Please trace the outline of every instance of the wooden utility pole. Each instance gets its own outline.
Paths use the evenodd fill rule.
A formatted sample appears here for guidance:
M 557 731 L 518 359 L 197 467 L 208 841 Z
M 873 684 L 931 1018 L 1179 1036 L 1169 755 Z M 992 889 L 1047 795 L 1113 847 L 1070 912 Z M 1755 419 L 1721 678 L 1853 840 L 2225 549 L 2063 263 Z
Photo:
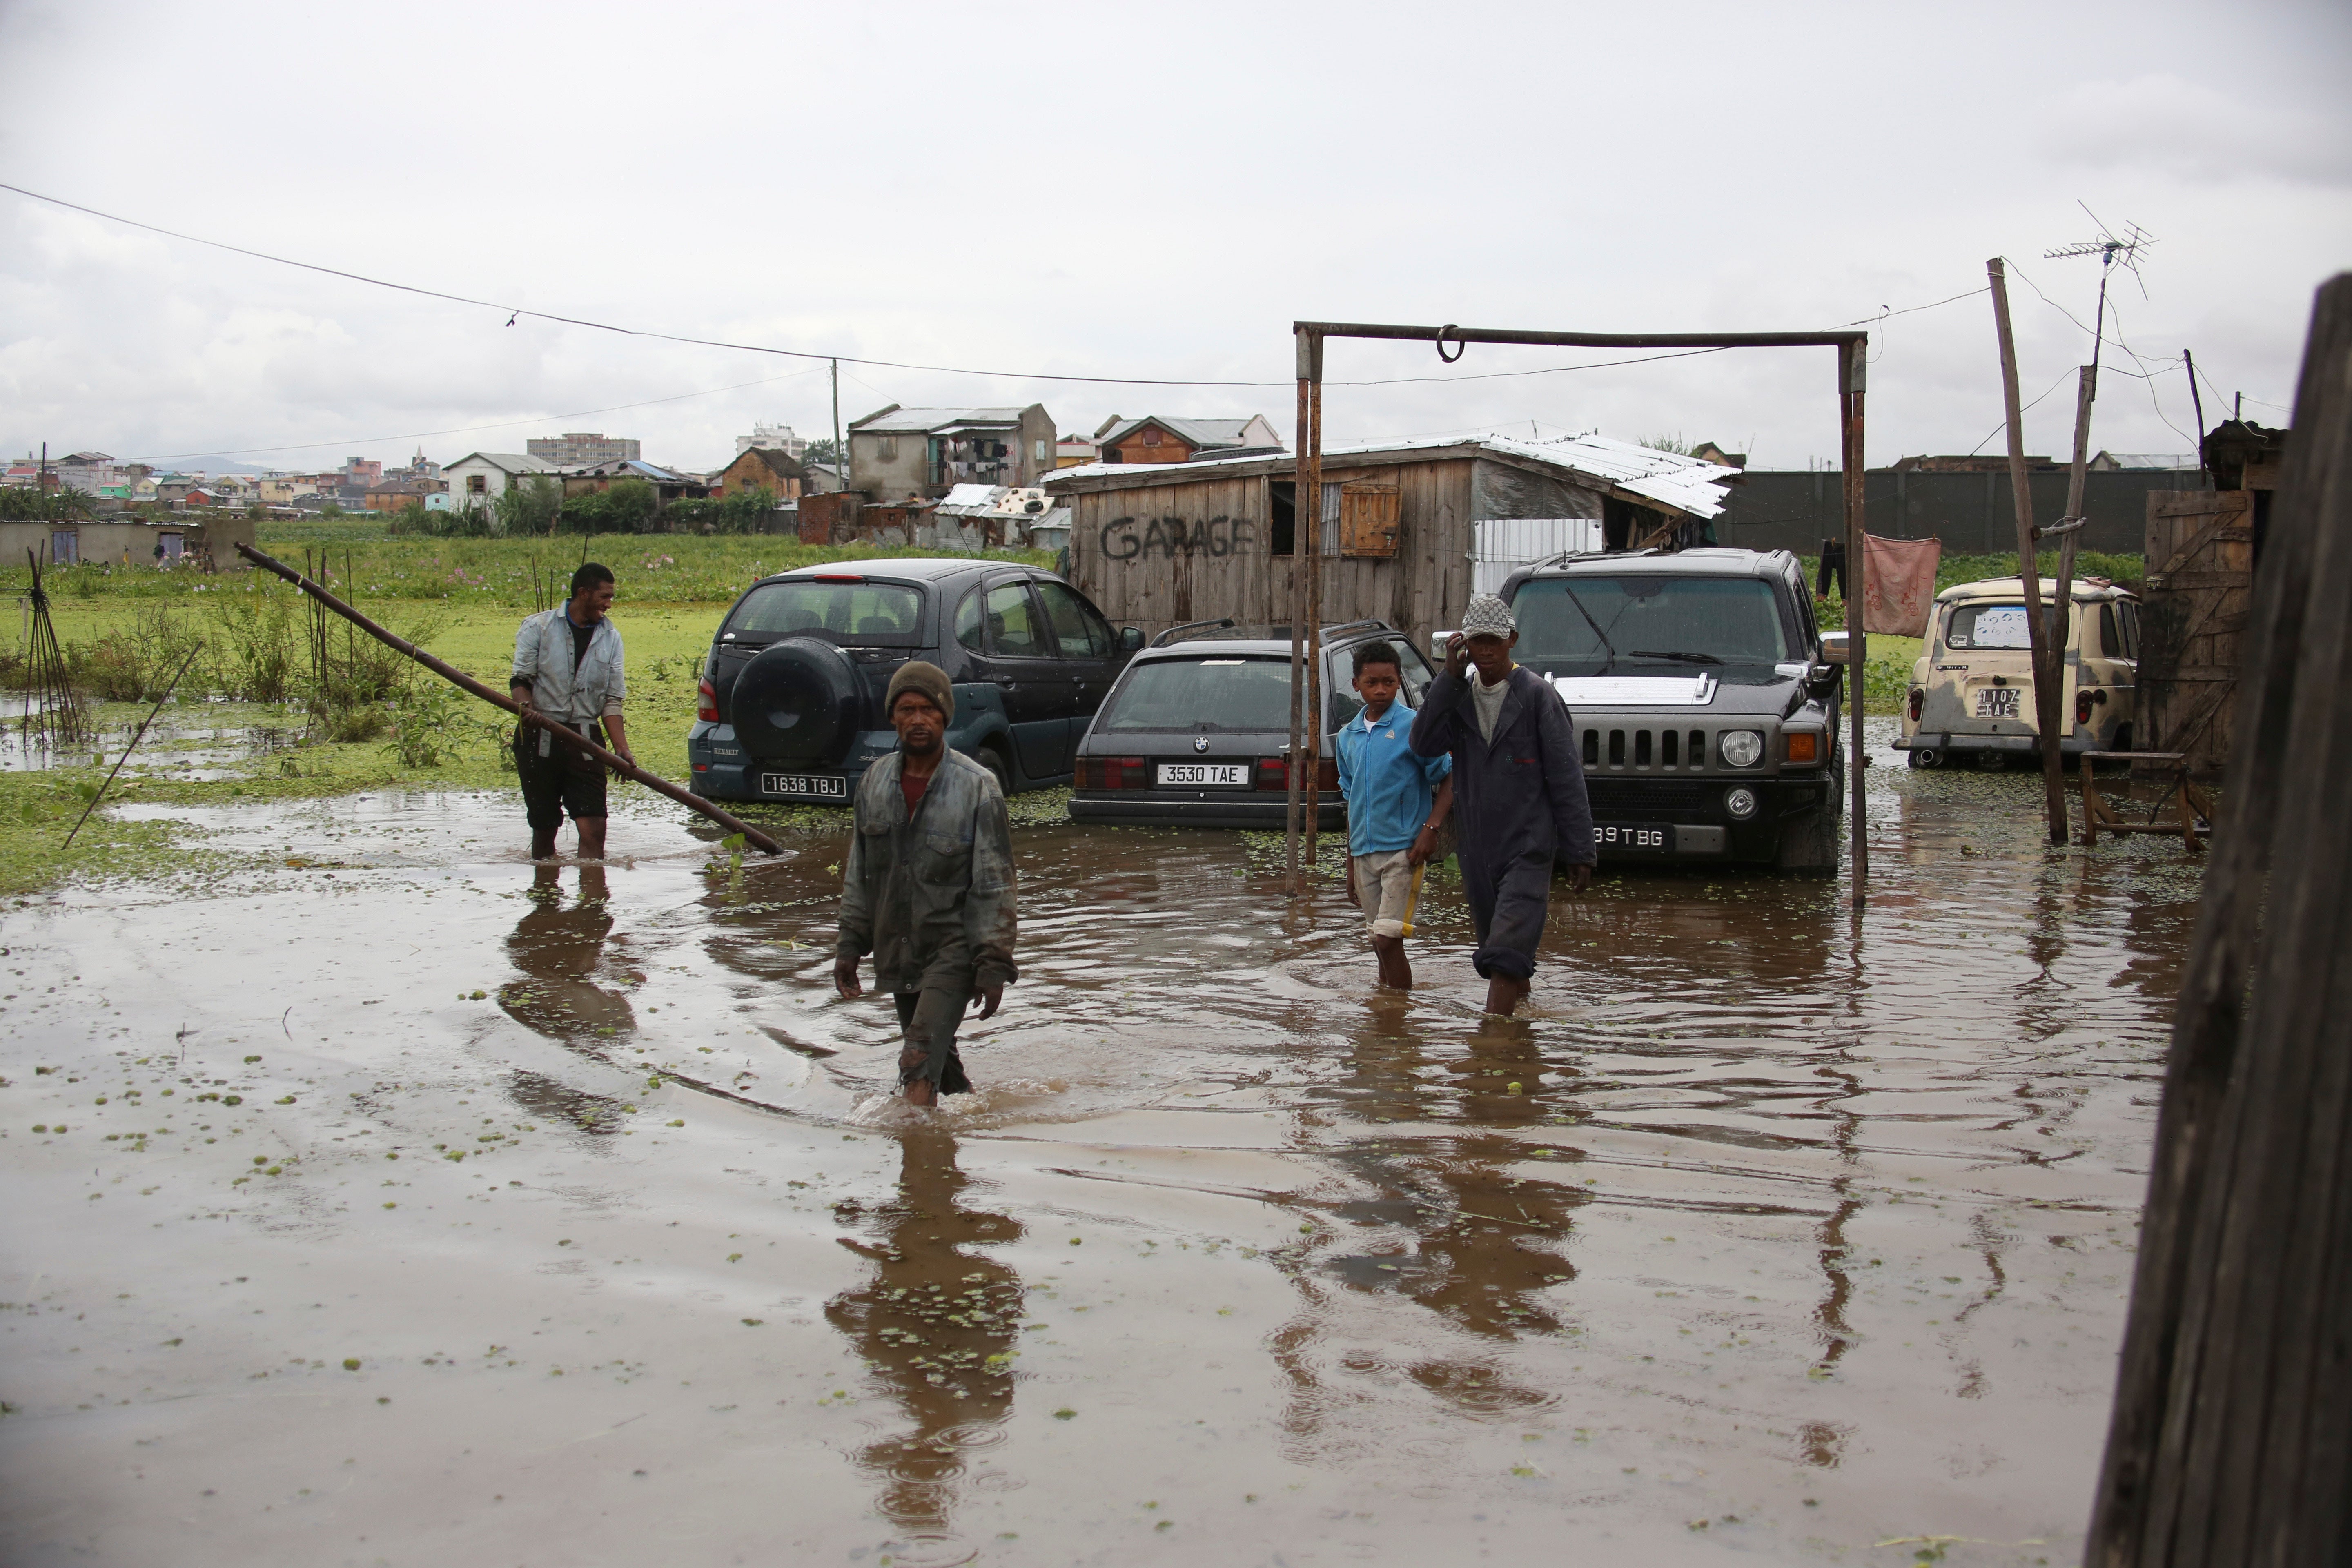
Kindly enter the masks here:
M 2002 378 L 2009 459 L 2020 552 L 2020 571 L 2029 633 L 2030 666 L 2033 672 L 2037 730 L 2042 745 L 2048 841 L 2058 846 L 2067 843 L 2070 832 L 2062 760 L 2059 752 L 2061 695 L 2056 672 L 2063 655 L 2063 635 L 2052 658 L 2052 637 L 2043 614 L 2037 554 L 2038 532 L 2034 525 L 2021 419 L 2019 382 L 2003 262 L 1998 256 L 1988 262 Z M 2060 605 L 2060 626 L 2067 606 Z
M 1303 327 L 1296 330 L 1297 399 L 1297 453 L 1294 471 L 1290 731 L 1286 752 L 1286 874 L 1293 895 L 1302 891 L 1312 878 L 1320 804 L 1316 774 L 1319 761 L 1319 689 L 1315 669 L 1319 641 L 1320 390 L 1324 342 L 1320 334 Z M 1303 876 L 1300 854 L 1302 836 L 1307 847 Z
M 842 444 L 838 394 L 838 359 L 831 361 L 832 407 L 835 464 L 838 489 L 845 491 L 850 489 L 850 474 L 846 453 Z
M 2352 745 L 2352 273 L 2322 287 L 2308 335 L 2284 466 L 2258 573 L 2219 825 L 2178 1001 L 2107 1443 L 2083 1561 L 2090 1568 L 2235 1568 L 2343 1562 L 2352 1533 L 2352 1368 L 2344 1330 L 2352 1313 L 2352 1164 L 2346 1141 L 2352 1103 L 2352 834 L 2342 808 L 2341 782 Z

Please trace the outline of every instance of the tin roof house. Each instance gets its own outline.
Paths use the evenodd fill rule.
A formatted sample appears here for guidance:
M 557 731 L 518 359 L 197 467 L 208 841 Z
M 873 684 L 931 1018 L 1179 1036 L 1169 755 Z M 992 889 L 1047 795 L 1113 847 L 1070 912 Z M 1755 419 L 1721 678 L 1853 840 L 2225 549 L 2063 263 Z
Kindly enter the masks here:
M 1325 619 L 1332 624 L 1377 617 L 1419 639 L 1457 624 L 1471 595 L 1521 563 L 1561 551 L 1706 542 L 1736 468 L 1595 436 L 1540 444 L 1489 437 L 1391 441 L 1327 448 L 1315 520 Z M 1047 473 L 1042 488 L 1070 514 L 1069 573 L 1074 583 L 1112 620 L 1156 629 L 1228 615 L 1243 624 L 1287 624 L 1302 586 L 1294 457 L 1282 452 L 1154 464 L 1099 463 Z

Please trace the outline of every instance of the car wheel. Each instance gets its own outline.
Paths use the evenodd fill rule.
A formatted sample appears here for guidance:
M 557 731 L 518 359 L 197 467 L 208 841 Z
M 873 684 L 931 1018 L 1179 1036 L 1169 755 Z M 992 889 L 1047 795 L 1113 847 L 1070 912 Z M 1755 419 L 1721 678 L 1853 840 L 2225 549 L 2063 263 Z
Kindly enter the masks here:
M 993 744 L 981 746 L 973 756 L 995 779 L 1002 793 L 1008 796 L 1014 791 L 1010 769 L 1001 751 Z
M 1775 868 L 1796 876 L 1833 877 L 1838 871 L 1843 837 L 1845 772 L 1842 749 L 1832 758 L 1828 802 L 1782 825 L 1775 858 Z

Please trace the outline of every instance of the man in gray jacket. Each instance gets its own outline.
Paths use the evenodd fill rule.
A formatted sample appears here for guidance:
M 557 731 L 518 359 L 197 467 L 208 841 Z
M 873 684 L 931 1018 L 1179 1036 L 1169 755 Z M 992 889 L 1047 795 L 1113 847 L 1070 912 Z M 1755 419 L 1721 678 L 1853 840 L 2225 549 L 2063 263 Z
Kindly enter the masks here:
M 1510 658 L 1518 637 L 1509 607 L 1499 597 L 1474 595 L 1447 649 L 1445 668 L 1429 684 L 1409 735 L 1411 750 L 1423 757 L 1452 754 L 1460 868 L 1479 942 L 1473 965 L 1490 983 L 1486 1011 L 1508 1016 L 1530 990 L 1535 954 L 1546 922 L 1555 860 L 1569 864 L 1574 890 L 1586 889 L 1596 858 L 1591 811 L 1570 712 L 1549 683 Z
M 571 597 L 565 604 L 526 618 L 519 628 L 509 693 L 521 707 L 555 720 L 635 763 L 622 715 L 625 689 L 622 637 L 608 615 L 615 595 L 614 574 L 600 563 L 583 563 L 572 575 Z M 534 725 L 521 724 L 514 738 L 515 758 L 532 837 L 532 858 L 542 861 L 555 857 L 557 833 L 568 812 L 577 830 L 582 859 L 603 858 L 608 821 L 604 765 Z
M 859 784 L 854 809 L 855 833 L 845 869 L 835 973 L 837 993 L 846 999 L 860 996 L 859 961 L 873 952 L 877 984 L 893 994 L 904 1038 L 898 1078 L 910 1104 L 933 1105 L 938 1095 L 970 1089 L 954 1038 L 966 1007 L 977 1001 L 983 1020 L 999 1009 L 1004 986 L 1015 981 L 1016 886 L 1004 796 L 990 771 L 945 744 L 954 709 L 952 687 L 938 667 L 918 659 L 892 674 L 885 709 L 899 739 L 899 751 L 869 765 Z

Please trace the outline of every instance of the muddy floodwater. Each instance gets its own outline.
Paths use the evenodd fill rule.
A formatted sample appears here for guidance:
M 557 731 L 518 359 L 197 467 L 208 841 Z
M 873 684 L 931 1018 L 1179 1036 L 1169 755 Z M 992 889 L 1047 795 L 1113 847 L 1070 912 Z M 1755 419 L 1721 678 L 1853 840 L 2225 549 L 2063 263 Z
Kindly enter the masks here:
M 1023 978 L 962 1048 L 979 1092 L 922 1117 L 885 1098 L 898 1047 L 887 1000 L 837 1001 L 827 981 L 844 833 L 742 867 L 641 793 L 615 810 L 609 868 L 532 868 L 516 802 L 488 795 L 383 795 L 289 806 L 182 810 L 241 871 L 26 900 L 0 910 L 0 1156 L 8 1178 L 0 1336 L 0 1560 L 14 1564 L 1431 1563 L 1451 1562 L 2073 1563 L 2105 1423 L 2172 996 L 2194 920 L 2198 863 L 2161 838 L 2050 851 L 2040 838 L 2037 777 L 1907 772 L 1885 750 L 1872 771 L 1873 898 L 1857 915 L 1838 884 L 1663 870 L 1605 874 L 1580 900 L 1559 883 L 1536 993 L 1518 1020 L 1482 1019 L 1458 885 L 1433 878 L 1411 946 L 1421 989 L 1384 994 L 1343 894 L 1287 904 L 1262 850 L 1228 833 L 1020 827 Z

